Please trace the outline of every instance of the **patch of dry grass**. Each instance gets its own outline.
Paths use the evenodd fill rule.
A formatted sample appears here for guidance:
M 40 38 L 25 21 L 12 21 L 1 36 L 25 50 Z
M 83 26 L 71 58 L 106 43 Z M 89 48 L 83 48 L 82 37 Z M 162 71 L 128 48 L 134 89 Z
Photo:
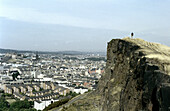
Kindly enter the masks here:
M 16 100 L 14 99 L 7 99 L 7 100 L 10 104 L 14 102 L 16 102 Z
M 132 38 L 127 37 L 125 38 L 123 38 L 123 40 L 134 43 L 135 44 L 141 47 L 142 48 L 138 51 L 142 51 L 145 55 L 146 58 L 155 59 L 157 59 L 163 66 L 164 64 L 164 70 L 169 76 L 170 74 L 170 47 L 157 43 L 154 43 L 148 42 L 142 39 L 138 38 L 130 39 Z

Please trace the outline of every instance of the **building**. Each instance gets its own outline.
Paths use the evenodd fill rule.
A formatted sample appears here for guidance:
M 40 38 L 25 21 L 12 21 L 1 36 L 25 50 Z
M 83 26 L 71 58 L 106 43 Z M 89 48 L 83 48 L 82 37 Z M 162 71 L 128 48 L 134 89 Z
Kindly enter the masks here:
M 54 100 L 56 99 L 45 99 L 47 100 L 37 101 L 39 100 L 34 101 L 34 108 L 37 110 L 42 110 L 49 105 L 57 101 L 60 101 L 58 99 Z
M 82 94 L 88 91 L 88 88 L 80 87 L 75 87 L 74 92 Z
M 9 94 L 13 94 L 13 88 L 11 86 L 7 85 L 6 84 L 4 92 Z

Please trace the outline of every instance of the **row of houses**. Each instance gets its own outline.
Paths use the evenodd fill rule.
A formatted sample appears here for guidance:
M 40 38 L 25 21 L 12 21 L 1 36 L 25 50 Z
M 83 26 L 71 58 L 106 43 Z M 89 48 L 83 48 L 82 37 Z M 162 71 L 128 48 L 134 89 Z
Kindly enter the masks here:
M 39 100 L 55 98 L 59 96 L 59 95 L 63 95 L 65 96 L 68 92 L 69 94 L 70 90 L 61 86 L 57 86 L 59 85 L 56 83 L 44 82 L 40 84 L 20 84 L 6 85 L 5 88 L 4 92 L 9 94 L 13 94 L 14 96 L 15 97 L 21 100 L 22 100 L 26 99 L 30 101 Z
M 40 90 L 41 87 L 37 84 L 32 85 L 34 84 L 14 84 L 12 85 L 5 85 L 5 90 L 4 88 L 5 93 L 13 94 L 14 92 L 19 93 L 21 93 L 25 94 L 29 92 L 37 91 L 41 91 Z

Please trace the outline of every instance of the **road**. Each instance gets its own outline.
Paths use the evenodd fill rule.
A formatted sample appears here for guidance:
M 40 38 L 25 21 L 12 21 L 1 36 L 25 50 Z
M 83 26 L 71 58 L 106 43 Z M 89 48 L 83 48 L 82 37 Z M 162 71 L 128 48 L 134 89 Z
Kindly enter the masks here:
M 59 107 L 53 109 L 50 111 L 61 111 L 63 107 L 67 107 L 74 102 L 85 97 L 87 94 L 90 94 L 88 93 L 84 93 L 86 94 L 79 95 L 73 98 L 65 104 Z

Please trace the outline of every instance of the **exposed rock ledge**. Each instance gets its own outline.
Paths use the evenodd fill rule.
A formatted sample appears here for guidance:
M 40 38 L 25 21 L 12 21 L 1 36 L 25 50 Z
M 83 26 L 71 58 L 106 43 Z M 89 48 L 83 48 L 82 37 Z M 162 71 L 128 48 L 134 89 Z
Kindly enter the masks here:
M 63 110 L 72 111 L 169 111 L 170 109 L 170 51 L 170 47 L 159 44 L 147 42 L 140 39 L 135 39 L 125 38 L 123 39 L 115 39 L 111 40 L 108 44 L 107 51 L 107 60 L 105 74 L 101 78 L 98 85 L 97 90 L 90 94 L 85 98 L 78 101 Z

